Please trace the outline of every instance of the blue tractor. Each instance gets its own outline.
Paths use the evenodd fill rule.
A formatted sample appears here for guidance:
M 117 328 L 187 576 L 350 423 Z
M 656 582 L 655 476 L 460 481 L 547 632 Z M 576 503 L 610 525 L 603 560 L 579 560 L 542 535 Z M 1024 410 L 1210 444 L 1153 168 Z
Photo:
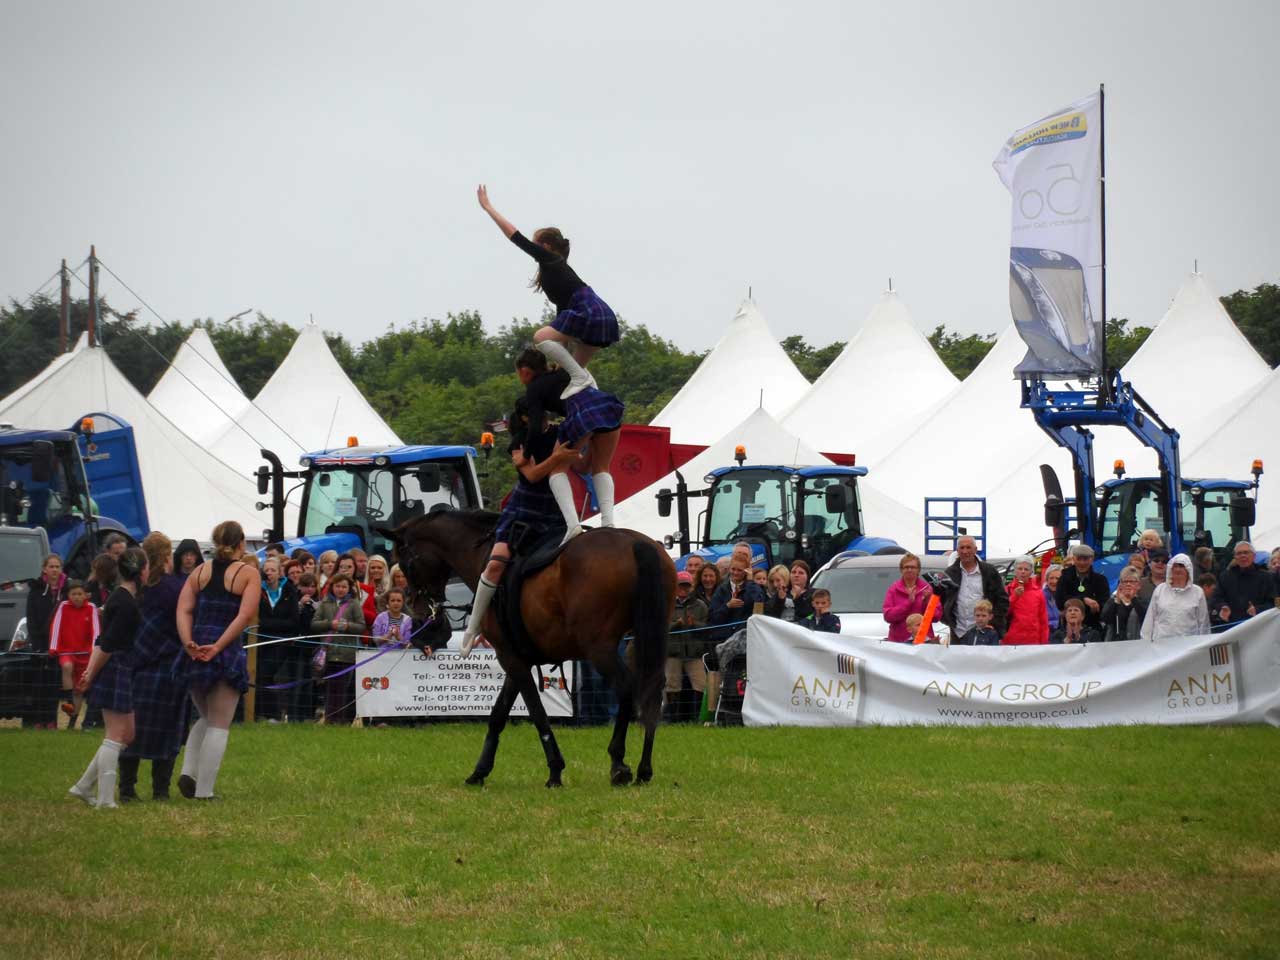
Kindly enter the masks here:
M 1253 460 L 1251 481 L 1211 478 L 1191 479 L 1181 476 L 1178 432 L 1163 421 L 1131 385 L 1115 373 L 1100 388 L 1076 390 L 1052 389 L 1041 380 L 1022 380 L 1022 406 L 1031 410 L 1040 428 L 1073 457 L 1075 497 L 1065 498 L 1052 466 L 1040 465 L 1046 497 L 1044 518 L 1061 550 L 1072 538 L 1087 544 L 1096 551 L 1095 567 L 1115 584 L 1144 529 L 1159 531 L 1172 553 L 1191 552 L 1202 546 L 1213 548 L 1217 565 L 1228 563 L 1235 543 L 1247 539 L 1256 515 L 1256 497 L 1264 464 Z M 1128 477 L 1123 461 L 1114 462 L 1115 477 L 1097 484 L 1093 458 L 1093 426 L 1122 426 L 1156 454 L 1160 473 L 1153 477 Z
M 133 543 L 141 540 L 150 530 L 132 426 L 115 417 L 101 412 L 87 414 L 67 430 L 26 429 L 0 423 L 0 520 L 4 525 L 45 529 L 51 550 L 61 556 L 70 575 L 85 577 L 105 538 L 117 532 Z
M 812 466 L 745 465 L 745 450 L 738 448 L 737 465 L 715 468 L 704 477 L 705 489 L 691 491 L 678 470 L 676 490 L 664 489 L 657 494 L 659 514 L 668 518 L 675 503 L 680 529 L 664 541 L 669 549 L 678 545 L 683 557 L 697 547 L 697 553 L 712 562 L 730 552 L 734 543 L 744 540 L 752 544 L 754 566 L 790 565 L 796 559 L 804 559 L 814 572 L 838 553 L 853 551 L 858 555 L 905 552 L 895 541 L 865 534 L 857 481 L 868 473 L 864 466 Z M 702 536 L 695 540 L 691 535 L 689 500 L 704 497 L 708 504 L 697 522 Z
M 482 505 L 474 447 L 467 446 L 359 446 L 354 437 L 350 446 L 307 453 L 300 458 L 300 470 L 286 471 L 274 452 L 260 451 L 266 462 L 257 472 L 258 491 L 271 499 L 257 504 L 258 509 L 272 509 L 272 522 L 267 541 L 283 543 L 287 553 L 302 547 L 317 556 L 326 549 L 343 553 L 355 546 L 369 553 L 390 554 L 394 545 L 378 532 L 378 528 L 392 528 L 438 508 L 473 509 Z M 285 530 L 284 506 L 289 495 L 301 488 L 298 528 L 293 532 Z M 286 480 L 299 481 L 292 491 L 285 492 Z

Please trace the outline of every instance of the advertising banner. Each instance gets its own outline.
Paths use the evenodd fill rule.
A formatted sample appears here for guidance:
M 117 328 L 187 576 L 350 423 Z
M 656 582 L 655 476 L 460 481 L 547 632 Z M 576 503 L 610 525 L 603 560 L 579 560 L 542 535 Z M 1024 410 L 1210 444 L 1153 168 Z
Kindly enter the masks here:
M 975 647 L 902 644 L 815 632 L 771 618 L 751 617 L 747 629 L 747 683 L 743 714 L 746 725 L 835 726 L 932 724 L 1036 726 L 1093 726 L 1119 724 L 1256 723 L 1280 724 L 1280 611 L 1272 610 L 1220 634 L 1162 640 L 1070 645 Z
M 467 659 L 454 649 L 437 650 L 429 658 L 416 649 L 389 653 L 358 667 L 355 680 L 357 714 L 362 717 L 429 716 L 487 716 L 505 680 L 505 674 L 492 649 L 476 648 Z M 574 662 L 534 668 L 533 675 L 547 713 L 552 717 L 573 716 Z M 527 706 L 518 697 L 511 712 L 512 716 L 528 716 Z
M 1013 319 L 1029 350 L 1014 373 L 1056 379 L 1101 373 L 1102 360 L 1102 263 L 1100 218 L 1101 148 L 1101 98 L 1094 94 L 1013 133 L 992 163 L 1012 197 L 1012 237 L 1010 247 L 1010 302 Z

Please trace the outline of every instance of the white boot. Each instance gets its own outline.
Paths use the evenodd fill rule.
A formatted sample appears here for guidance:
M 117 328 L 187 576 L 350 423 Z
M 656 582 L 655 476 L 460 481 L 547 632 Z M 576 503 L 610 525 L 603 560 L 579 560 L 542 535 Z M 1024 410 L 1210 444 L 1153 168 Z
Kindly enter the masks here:
M 205 732 L 199 758 L 195 799 L 211 799 L 214 795 L 213 791 L 229 738 L 229 730 L 215 727 L 208 727 Z
M 464 658 L 469 656 L 479 637 L 481 625 L 497 586 L 488 581 L 481 575 L 474 595 L 471 614 L 463 636 L 461 652 Z
M 592 479 L 595 492 L 600 519 L 601 527 L 614 527 L 614 498 L 615 492 L 613 478 L 609 472 L 593 474 Z
M 567 473 L 552 474 L 548 479 L 548 484 L 565 521 L 567 531 L 561 543 L 565 543 L 584 532 L 579 520 L 571 483 Z
M 115 795 L 118 773 L 119 756 L 125 745 L 115 741 L 104 739 L 97 760 L 97 800 L 95 806 L 99 809 L 111 809 L 117 806 Z
M 556 340 L 545 340 L 535 344 L 535 348 L 550 360 L 554 361 L 559 367 L 569 373 L 571 378 L 569 385 L 561 394 L 561 399 L 567 399 L 586 388 L 596 386 L 595 379 L 573 357 L 569 350 Z

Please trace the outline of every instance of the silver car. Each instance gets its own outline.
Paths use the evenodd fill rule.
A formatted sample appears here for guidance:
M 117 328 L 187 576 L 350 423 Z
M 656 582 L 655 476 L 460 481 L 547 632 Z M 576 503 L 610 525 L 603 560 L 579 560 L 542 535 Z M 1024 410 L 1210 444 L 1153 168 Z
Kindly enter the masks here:
M 829 590 L 832 598 L 832 611 L 841 619 L 841 634 L 876 639 L 887 638 L 888 626 L 883 617 L 883 602 L 888 588 L 900 578 L 899 569 L 901 553 L 869 556 L 836 556 L 813 577 L 812 586 Z M 949 564 L 949 557 L 945 555 L 921 556 L 922 576 L 926 578 L 943 573 Z M 936 624 L 933 632 L 946 631 L 945 627 Z

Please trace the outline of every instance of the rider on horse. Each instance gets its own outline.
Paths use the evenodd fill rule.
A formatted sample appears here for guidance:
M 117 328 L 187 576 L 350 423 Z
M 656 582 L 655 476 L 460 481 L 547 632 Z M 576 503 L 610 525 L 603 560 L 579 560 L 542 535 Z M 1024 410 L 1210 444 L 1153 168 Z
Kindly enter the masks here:
M 578 456 L 577 451 L 557 441 L 556 430 L 550 429 L 534 430 L 529 427 L 528 402 L 524 397 L 517 401 L 516 409 L 509 419 L 510 436 L 509 451 L 517 471 L 516 485 L 502 510 L 494 536 L 494 546 L 476 587 L 471 614 L 462 640 L 462 655 L 467 656 L 481 637 L 481 626 L 495 591 L 512 556 L 511 544 L 516 524 L 523 524 L 536 539 L 550 533 L 563 522 L 548 481 L 553 471 L 565 467 Z

